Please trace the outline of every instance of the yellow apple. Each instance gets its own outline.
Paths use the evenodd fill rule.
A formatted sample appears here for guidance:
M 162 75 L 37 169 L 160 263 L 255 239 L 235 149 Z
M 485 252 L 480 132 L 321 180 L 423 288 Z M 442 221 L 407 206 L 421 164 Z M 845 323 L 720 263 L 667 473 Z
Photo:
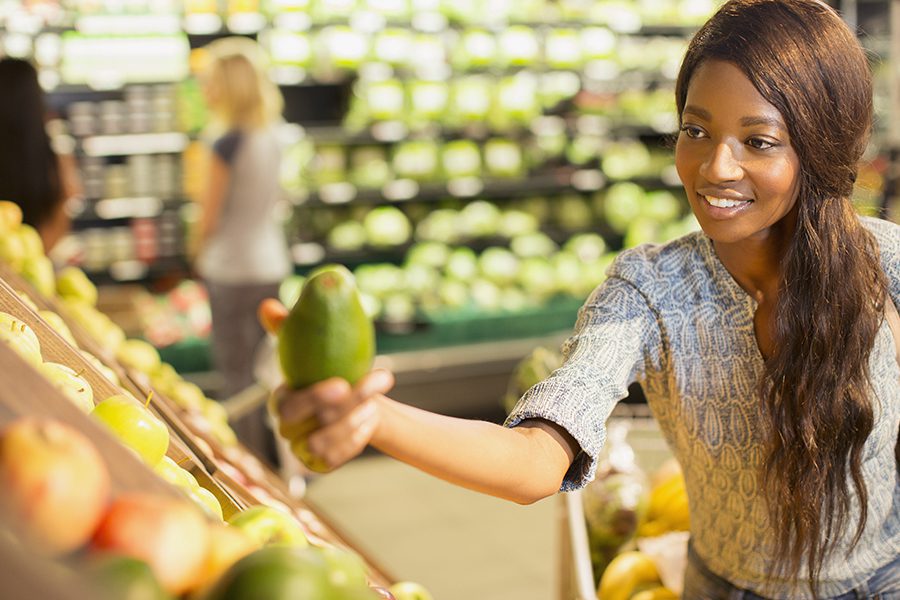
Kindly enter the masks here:
M 169 439 L 169 431 L 165 424 L 143 405 L 131 396 L 121 394 L 108 397 L 95 406 L 91 415 L 103 423 L 128 447 L 135 451 L 146 464 L 153 467 L 160 462 L 168 449 Z
M 46 378 L 81 410 L 86 413 L 90 413 L 94 408 L 92 388 L 86 379 L 68 366 L 53 362 L 45 362 L 38 368 Z
M 43 361 L 39 340 L 33 330 L 21 320 L 8 313 L 0 312 L 0 341 L 8 345 L 27 361 L 37 366 L 41 365 Z
M 55 331 L 67 342 L 73 347 L 78 348 L 77 342 L 68 326 L 62 318 L 56 313 L 49 310 L 37 310 L 39 316 Z
M 75 266 L 66 266 L 57 274 L 56 285 L 58 294 L 62 297 L 66 297 L 75 298 L 93 306 L 97 304 L 98 292 L 96 287 L 82 270 Z

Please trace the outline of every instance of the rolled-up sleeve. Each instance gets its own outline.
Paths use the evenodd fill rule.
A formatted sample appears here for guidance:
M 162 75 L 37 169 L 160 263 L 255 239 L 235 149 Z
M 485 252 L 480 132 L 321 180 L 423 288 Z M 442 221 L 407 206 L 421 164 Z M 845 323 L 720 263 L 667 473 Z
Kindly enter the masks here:
M 580 310 L 573 335 L 563 344 L 564 364 L 548 378 L 532 387 L 524 394 L 506 420 L 505 426 L 513 427 L 528 419 L 543 419 L 561 426 L 576 440 L 580 448 L 562 483 L 561 492 L 581 488 L 593 478 L 599 453 L 605 441 L 607 420 L 616 403 L 628 395 L 628 386 L 641 376 L 649 348 L 656 346 L 659 330 L 656 319 L 645 299 L 630 282 L 612 276 L 595 290 Z

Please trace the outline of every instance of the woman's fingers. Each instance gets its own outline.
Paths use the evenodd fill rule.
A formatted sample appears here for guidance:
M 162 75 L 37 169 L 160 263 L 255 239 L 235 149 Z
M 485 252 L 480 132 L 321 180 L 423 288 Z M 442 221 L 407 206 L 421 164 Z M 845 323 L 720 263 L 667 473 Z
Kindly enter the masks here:
M 340 419 L 320 428 L 309 435 L 307 445 L 310 453 L 330 469 L 334 469 L 360 454 L 368 444 L 377 426 L 379 417 L 375 400 L 371 398 L 356 406 Z
M 275 413 L 278 417 L 279 433 L 289 441 L 294 452 L 301 460 L 316 471 L 331 469 L 344 463 L 359 454 L 368 444 L 377 426 L 379 416 L 374 398 L 389 391 L 394 383 L 394 376 L 387 370 L 376 370 L 367 374 L 352 388 L 346 380 L 335 378 L 327 379 L 302 390 L 278 389 L 275 399 Z
M 385 394 L 393 387 L 394 378 L 391 372 L 380 369 L 374 370 L 362 377 L 352 389 L 347 389 L 345 394 L 339 394 L 336 386 L 328 389 L 334 393 L 321 397 L 321 402 L 318 407 L 317 414 L 322 424 L 326 425 L 340 419 L 349 412 L 372 397 L 381 394 Z
M 276 334 L 280 328 L 284 320 L 288 316 L 289 310 L 279 301 L 273 298 L 269 298 L 262 301 L 258 307 L 257 312 L 258 319 L 265 330 L 272 334 Z

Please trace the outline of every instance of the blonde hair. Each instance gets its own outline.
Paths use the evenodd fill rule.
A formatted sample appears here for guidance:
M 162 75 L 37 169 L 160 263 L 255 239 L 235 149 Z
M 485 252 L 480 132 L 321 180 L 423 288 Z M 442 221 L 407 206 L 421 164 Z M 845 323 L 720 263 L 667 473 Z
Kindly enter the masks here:
M 239 37 L 231 37 L 216 40 L 205 48 L 207 61 L 203 76 L 213 95 L 212 110 L 225 127 L 262 127 L 278 119 L 283 109 L 283 98 L 278 88 L 269 78 L 266 72 L 267 59 L 258 44 L 249 38 Z

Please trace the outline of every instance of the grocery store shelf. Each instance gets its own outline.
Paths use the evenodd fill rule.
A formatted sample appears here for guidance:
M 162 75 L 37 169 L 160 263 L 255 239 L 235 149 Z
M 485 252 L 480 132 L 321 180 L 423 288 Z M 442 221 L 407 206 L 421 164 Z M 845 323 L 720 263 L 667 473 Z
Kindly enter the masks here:
M 187 146 L 190 140 L 186 134 L 179 132 L 166 132 L 164 133 L 150 133 L 90 136 L 81 139 L 81 148 L 87 156 L 96 157 L 121 156 L 139 154 L 154 154 L 181 153 Z

